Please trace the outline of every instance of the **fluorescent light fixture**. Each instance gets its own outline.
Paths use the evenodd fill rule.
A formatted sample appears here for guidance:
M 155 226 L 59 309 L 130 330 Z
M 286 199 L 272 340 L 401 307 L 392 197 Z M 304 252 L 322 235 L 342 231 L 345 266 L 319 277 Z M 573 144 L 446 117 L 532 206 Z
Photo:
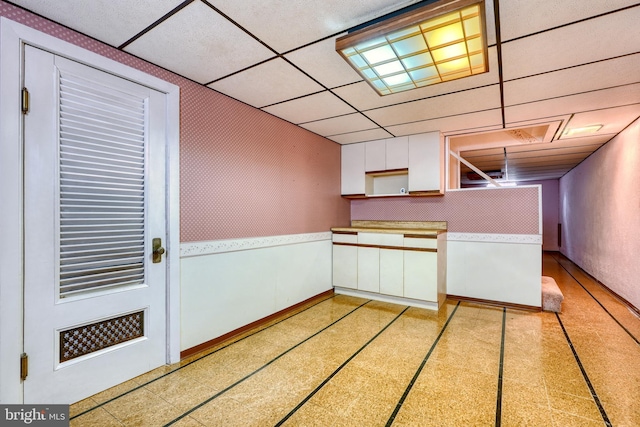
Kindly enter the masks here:
M 603 126 L 604 125 L 599 124 L 597 125 L 592 125 L 576 128 L 567 128 L 563 133 L 563 135 L 568 136 L 572 136 L 595 133 L 600 130 Z
M 486 72 L 488 71 L 484 0 L 461 0 L 457 1 L 438 1 L 350 33 L 336 40 L 336 51 L 381 95 L 387 95 Z

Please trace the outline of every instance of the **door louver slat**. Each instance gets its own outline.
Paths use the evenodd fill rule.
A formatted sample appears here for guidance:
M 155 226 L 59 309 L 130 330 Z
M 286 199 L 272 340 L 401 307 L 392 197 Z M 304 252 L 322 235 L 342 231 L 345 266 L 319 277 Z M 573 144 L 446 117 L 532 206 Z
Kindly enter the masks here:
M 144 283 L 145 251 L 144 219 L 145 215 L 145 145 L 146 103 L 145 99 L 96 84 L 71 74 L 61 73 L 59 81 L 60 110 L 59 119 L 59 183 L 60 187 L 59 246 L 59 270 L 60 298 L 75 295 Z

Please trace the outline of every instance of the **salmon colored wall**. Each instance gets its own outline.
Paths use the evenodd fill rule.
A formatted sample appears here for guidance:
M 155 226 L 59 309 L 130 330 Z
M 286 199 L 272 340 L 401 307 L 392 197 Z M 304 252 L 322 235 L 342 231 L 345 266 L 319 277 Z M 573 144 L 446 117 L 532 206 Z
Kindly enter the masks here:
M 532 181 L 522 182 L 523 185 L 542 185 L 542 200 L 543 222 L 543 250 L 548 251 L 558 251 L 558 234 L 559 212 L 559 179 L 552 179 L 554 180 Z
M 473 189 L 447 192 L 444 197 L 411 197 L 359 200 L 353 200 L 351 204 L 351 220 L 448 221 L 449 232 L 501 234 L 540 234 L 539 198 L 537 186 L 493 189 Z
M 635 306 L 640 309 L 640 223 L 640 118 L 625 130 L 560 179 L 560 218 L 563 230 L 561 252 L 598 280 Z
M 253 108 L 147 62 L 0 0 L 0 15 L 178 85 L 181 89 L 180 171 L 181 187 L 181 242 L 329 231 L 331 226 L 347 225 L 349 221 L 349 203 L 340 197 L 340 145 Z

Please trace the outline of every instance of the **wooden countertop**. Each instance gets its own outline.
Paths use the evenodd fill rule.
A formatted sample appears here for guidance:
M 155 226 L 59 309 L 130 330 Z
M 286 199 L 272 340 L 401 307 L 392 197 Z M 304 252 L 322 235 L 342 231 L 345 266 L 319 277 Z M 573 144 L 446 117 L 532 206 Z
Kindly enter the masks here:
M 375 233 L 398 234 L 407 234 L 425 236 L 436 236 L 447 231 L 447 225 L 446 221 L 379 221 L 355 220 L 351 222 L 351 227 L 335 227 L 331 229 L 332 232 L 341 233 L 351 233 L 366 232 Z
M 437 236 L 438 234 L 445 233 L 447 230 L 427 229 L 401 228 L 387 228 L 365 227 L 336 227 L 331 229 L 332 232 L 341 233 L 356 233 L 360 232 L 394 234 L 406 234 L 426 236 Z

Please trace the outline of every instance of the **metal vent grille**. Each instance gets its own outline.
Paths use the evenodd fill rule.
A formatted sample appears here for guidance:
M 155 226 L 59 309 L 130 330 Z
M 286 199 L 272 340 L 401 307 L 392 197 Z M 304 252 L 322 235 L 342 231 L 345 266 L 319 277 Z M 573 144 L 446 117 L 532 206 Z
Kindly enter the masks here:
M 145 156 L 146 103 L 144 98 L 127 94 L 64 72 L 59 77 L 59 121 L 60 213 L 59 217 L 60 259 L 60 294 L 62 298 L 75 294 L 144 283 Z
M 137 338 L 144 336 L 144 311 L 137 312 L 67 330 L 60 332 L 60 362 L 64 362 L 112 346 Z

